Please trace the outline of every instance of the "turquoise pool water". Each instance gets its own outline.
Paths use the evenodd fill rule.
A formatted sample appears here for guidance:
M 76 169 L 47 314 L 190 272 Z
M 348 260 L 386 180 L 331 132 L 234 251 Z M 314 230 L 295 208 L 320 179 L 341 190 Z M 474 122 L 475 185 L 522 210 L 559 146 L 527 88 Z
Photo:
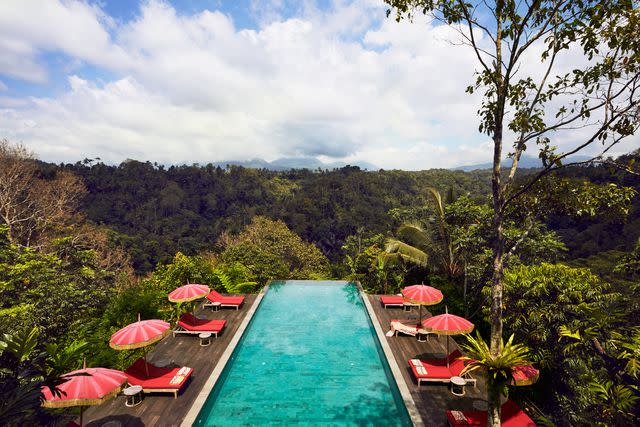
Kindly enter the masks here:
M 362 300 L 355 284 L 344 282 L 287 281 L 272 283 L 196 421 L 196 426 L 282 425 L 361 425 L 408 426 L 412 424 L 383 354 Z

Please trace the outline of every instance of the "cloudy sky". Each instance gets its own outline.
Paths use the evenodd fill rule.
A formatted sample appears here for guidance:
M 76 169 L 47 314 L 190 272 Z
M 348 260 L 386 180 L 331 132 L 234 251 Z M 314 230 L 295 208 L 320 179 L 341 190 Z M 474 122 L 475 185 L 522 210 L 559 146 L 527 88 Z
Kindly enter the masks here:
M 400 23 L 386 18 L 383 0 L 330 1 L 244 0 L 107 1 L 81 2 L 66 0 L 7 0 L 0 2 L 0 137 L 29 146 L 43 161 L 68 162 L 97 157 L 110 164 L 131 158 L 169 164 L 311 156 L 325 161 L 368 162 L 381 167 L 413 170 L 485 162 L 491 157 L 489 140 L 477 132 L 479 98 L 463 93 L 473 78 L 475 59 L 466 48 L 450 44 L 457 37 L 451 28 L 422 20 Z M 618 150 L 623 153 L 639 145 L 637 137 Z M 570 136 L 562 139 L 561 146 L 569 146 L 576 141 Z

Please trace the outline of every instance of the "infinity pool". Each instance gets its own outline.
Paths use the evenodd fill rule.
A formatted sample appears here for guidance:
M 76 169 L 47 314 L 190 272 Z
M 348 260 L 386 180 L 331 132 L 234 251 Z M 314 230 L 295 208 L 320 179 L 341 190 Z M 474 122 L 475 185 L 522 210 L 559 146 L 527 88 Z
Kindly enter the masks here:
M 329 281 L 286 281 L 271 284 L 254 316 L 195 422 L 197 426 L 276 425 L 363 425 L 408 426 L 412 425 L 357 288 L 354 283 Z

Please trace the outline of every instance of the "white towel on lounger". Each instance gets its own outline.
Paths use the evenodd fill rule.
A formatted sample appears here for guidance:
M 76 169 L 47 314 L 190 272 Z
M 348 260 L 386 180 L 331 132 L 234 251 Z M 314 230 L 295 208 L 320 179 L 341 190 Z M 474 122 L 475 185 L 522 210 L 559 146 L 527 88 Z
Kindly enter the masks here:
M 176 375 L 171 379 L 170 384 L 174 385 L 177 384 L 181 383 L 184 379 L 184 376 L 182 375 Z
M 467 421 L 466 417 L 463 412 L 456 410 L 454 410 L 450 412 L 452 416 L 457 422 Z

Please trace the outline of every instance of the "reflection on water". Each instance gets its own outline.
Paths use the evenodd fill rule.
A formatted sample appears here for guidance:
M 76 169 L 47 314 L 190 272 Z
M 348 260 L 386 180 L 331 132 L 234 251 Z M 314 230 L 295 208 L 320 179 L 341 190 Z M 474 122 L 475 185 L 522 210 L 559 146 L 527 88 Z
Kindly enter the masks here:
M 277 293 L 279 293 L 282 287 L 285 283 L 284 281 L 273 281 L 269 284 L 269 288 L 268 292 Z
M 361 307 L 363 306 L 363 302 L 356 284 L 349 282 L 344 285 L 342 289 L 346 296 L 348 302 L 354 305 Z

